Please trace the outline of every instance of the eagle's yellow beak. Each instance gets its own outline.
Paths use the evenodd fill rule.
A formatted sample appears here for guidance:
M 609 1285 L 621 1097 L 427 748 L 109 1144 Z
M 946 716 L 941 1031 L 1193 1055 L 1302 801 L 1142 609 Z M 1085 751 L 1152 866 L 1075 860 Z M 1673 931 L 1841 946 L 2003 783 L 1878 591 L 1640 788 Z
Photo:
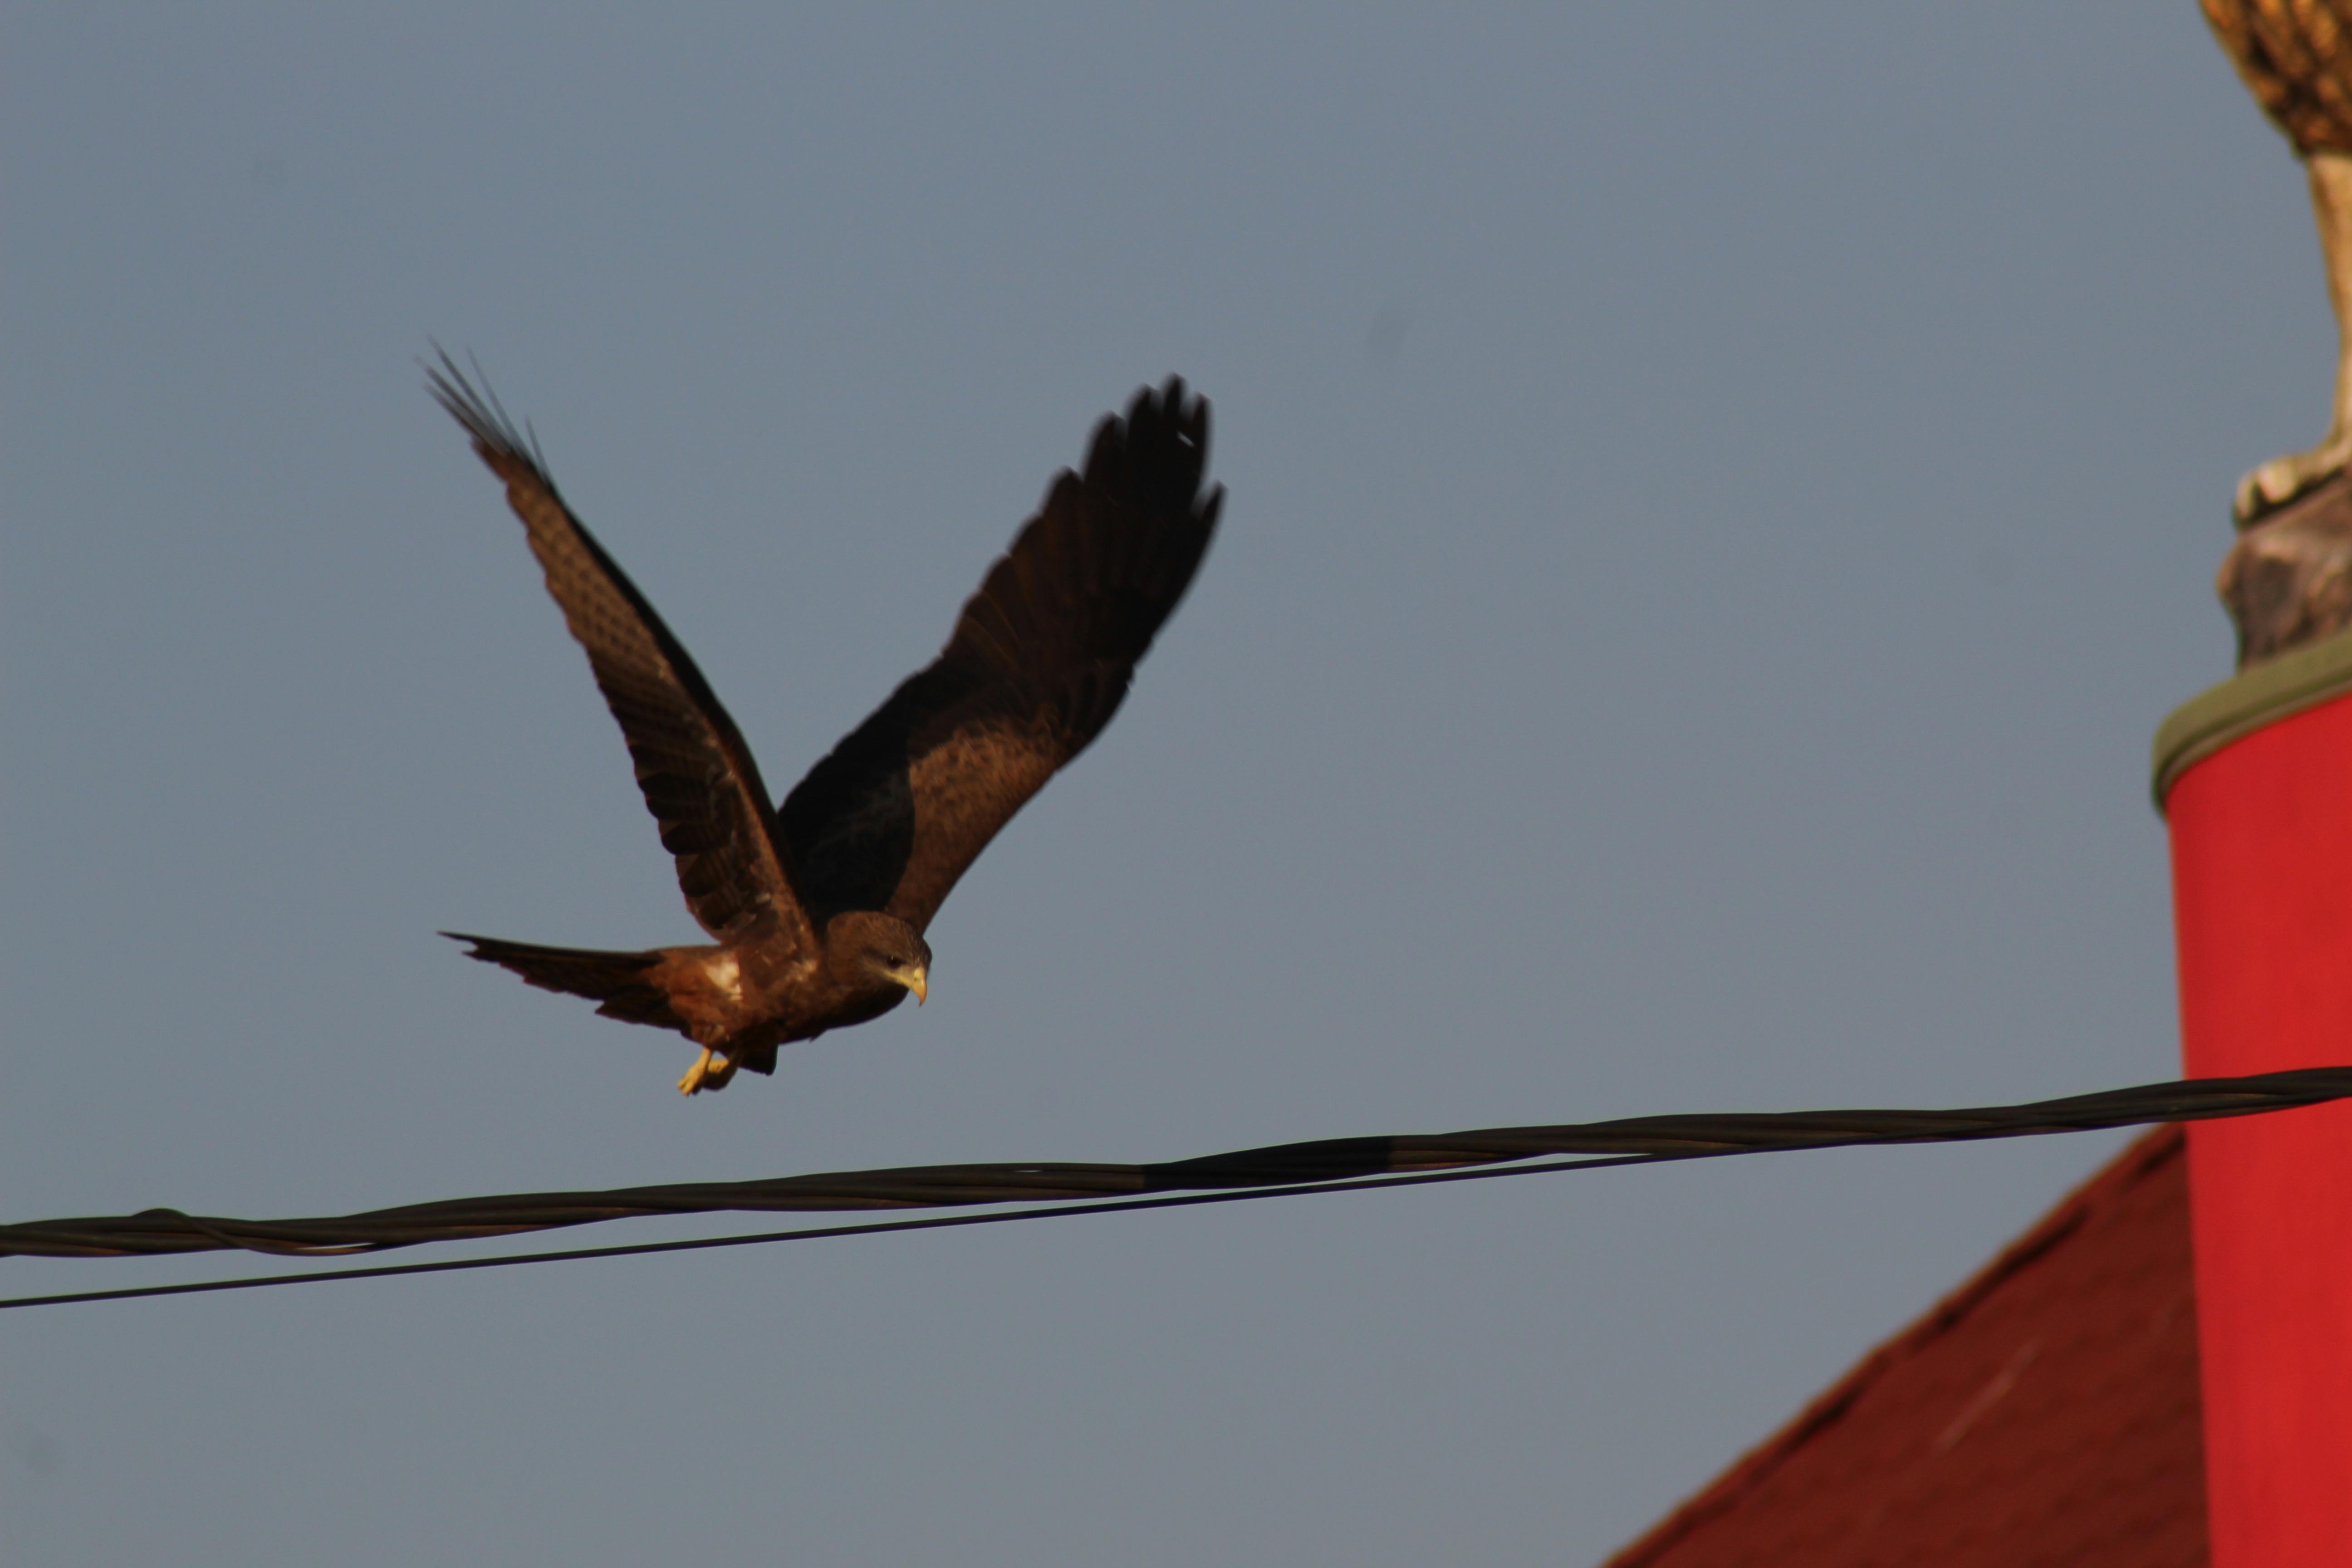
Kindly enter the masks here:
M 927 972 L 917 968 L 906 983 L 906 988 L 914 994 L 919 1005 L 922 1005 L 927 997 Z

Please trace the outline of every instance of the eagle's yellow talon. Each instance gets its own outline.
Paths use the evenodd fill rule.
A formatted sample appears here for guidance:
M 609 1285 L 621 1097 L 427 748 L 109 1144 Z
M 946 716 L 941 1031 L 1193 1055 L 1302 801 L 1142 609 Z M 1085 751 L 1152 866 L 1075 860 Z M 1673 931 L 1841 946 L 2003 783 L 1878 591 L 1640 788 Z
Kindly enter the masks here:
M 732 1057 L 720 1056 L 714 1048 L 706 1047 L 700 1059 L 677 1083 L 681 1094 L 691 1096 L 706 1089 L 715 1091 L 724 1088 L 731 1079 L 738 1064 Z

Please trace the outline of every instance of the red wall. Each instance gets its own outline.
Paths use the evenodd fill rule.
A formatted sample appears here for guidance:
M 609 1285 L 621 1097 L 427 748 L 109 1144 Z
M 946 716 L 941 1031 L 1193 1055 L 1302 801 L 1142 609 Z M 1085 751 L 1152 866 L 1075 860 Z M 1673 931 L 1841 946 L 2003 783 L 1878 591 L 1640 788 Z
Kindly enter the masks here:
M 2352 1563 L 2352 1102 L 2190 1127 L 2190 1175 L 2213 1563 L 2220 1568 L 2345 1568 Z M 2352 1062 L 2352 695 L 2284 718 L 2191 766 L 2168 794 L 2186 1070 L 2191 1077 L 2229 1076 Z

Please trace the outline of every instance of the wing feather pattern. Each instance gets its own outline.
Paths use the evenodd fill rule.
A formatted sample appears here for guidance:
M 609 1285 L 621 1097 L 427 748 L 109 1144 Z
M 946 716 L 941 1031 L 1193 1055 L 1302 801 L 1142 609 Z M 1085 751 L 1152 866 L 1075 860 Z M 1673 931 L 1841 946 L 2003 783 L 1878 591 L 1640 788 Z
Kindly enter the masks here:
M 642 795 L 671 855 L 688 910 L 707 931 L 721 940 L 770 915 L 807 935 L 804 917 L 782 862 L 769 799 L 751 752 L 701 673 L 655 610 L 566 507 L 532 445 L 526 443 L 496 400 L 476 389 L 445 352 L 439 367 L 426 366 L 432 393 L 471 437 L 476 453 L 501 479 L 570 630 L 587 653 L 594 679 L 626 741 Z
M 969 865 L 1022 805 L 1100 733 L 1125 698 L 1138 663 L 1188 587 L 1213 534 L 1223 490 L 1202 491 L 1209 437 L 1209 408 L 1172 376 L 1163 388 L 1139 391 L 1123 417 L 1107 417 L 1097 429 L 1082 473 L 1064 472 L 963 609 L 947 646 L 809 773 L 781 807 L 780 826 L 799 885 L 816 921 L 845 909 L 884 910 L 922 931 Z

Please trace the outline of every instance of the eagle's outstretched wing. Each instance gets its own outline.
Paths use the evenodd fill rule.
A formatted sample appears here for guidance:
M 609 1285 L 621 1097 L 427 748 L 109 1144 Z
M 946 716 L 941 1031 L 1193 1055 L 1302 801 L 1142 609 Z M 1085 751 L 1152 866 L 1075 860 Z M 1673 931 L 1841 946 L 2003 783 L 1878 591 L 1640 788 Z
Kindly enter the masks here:
M 586 651 L 594 678 L 625 738 L 641 793 L 672 856 L 688 910 L 708 932 L 722 939 L 769 914 L 807 937 L 806 920 L 782 861 L 772 816 L 756 763 L 732 721 L 688 654 L 637 589 L 567 509 L 532 445 L 526 442 L 493 396 L 477 389 L 444 352 L 439 367 L 426 366 L 433 395 L 469 434 L 477 455 L 501 479 L 570 630 Z
M 1136 665 L 1189 585 L 1213 533 L 1223 490 L 1202 491 L 1209 434 L 1209 408 L 1172 376 L 1162 389 L 1139 391 L 1123 418 L 1107 417 L 1097 429 L 1082 474 L 1065 471 L 962 611 L 946 647 L 814 767 L 781 806 L 780 821 L 798 884 L 817 921 L 843 909 L 883 910 L 922 931 L 970 863 L 1034 793 L 1101 732 L 1125 697 Z

